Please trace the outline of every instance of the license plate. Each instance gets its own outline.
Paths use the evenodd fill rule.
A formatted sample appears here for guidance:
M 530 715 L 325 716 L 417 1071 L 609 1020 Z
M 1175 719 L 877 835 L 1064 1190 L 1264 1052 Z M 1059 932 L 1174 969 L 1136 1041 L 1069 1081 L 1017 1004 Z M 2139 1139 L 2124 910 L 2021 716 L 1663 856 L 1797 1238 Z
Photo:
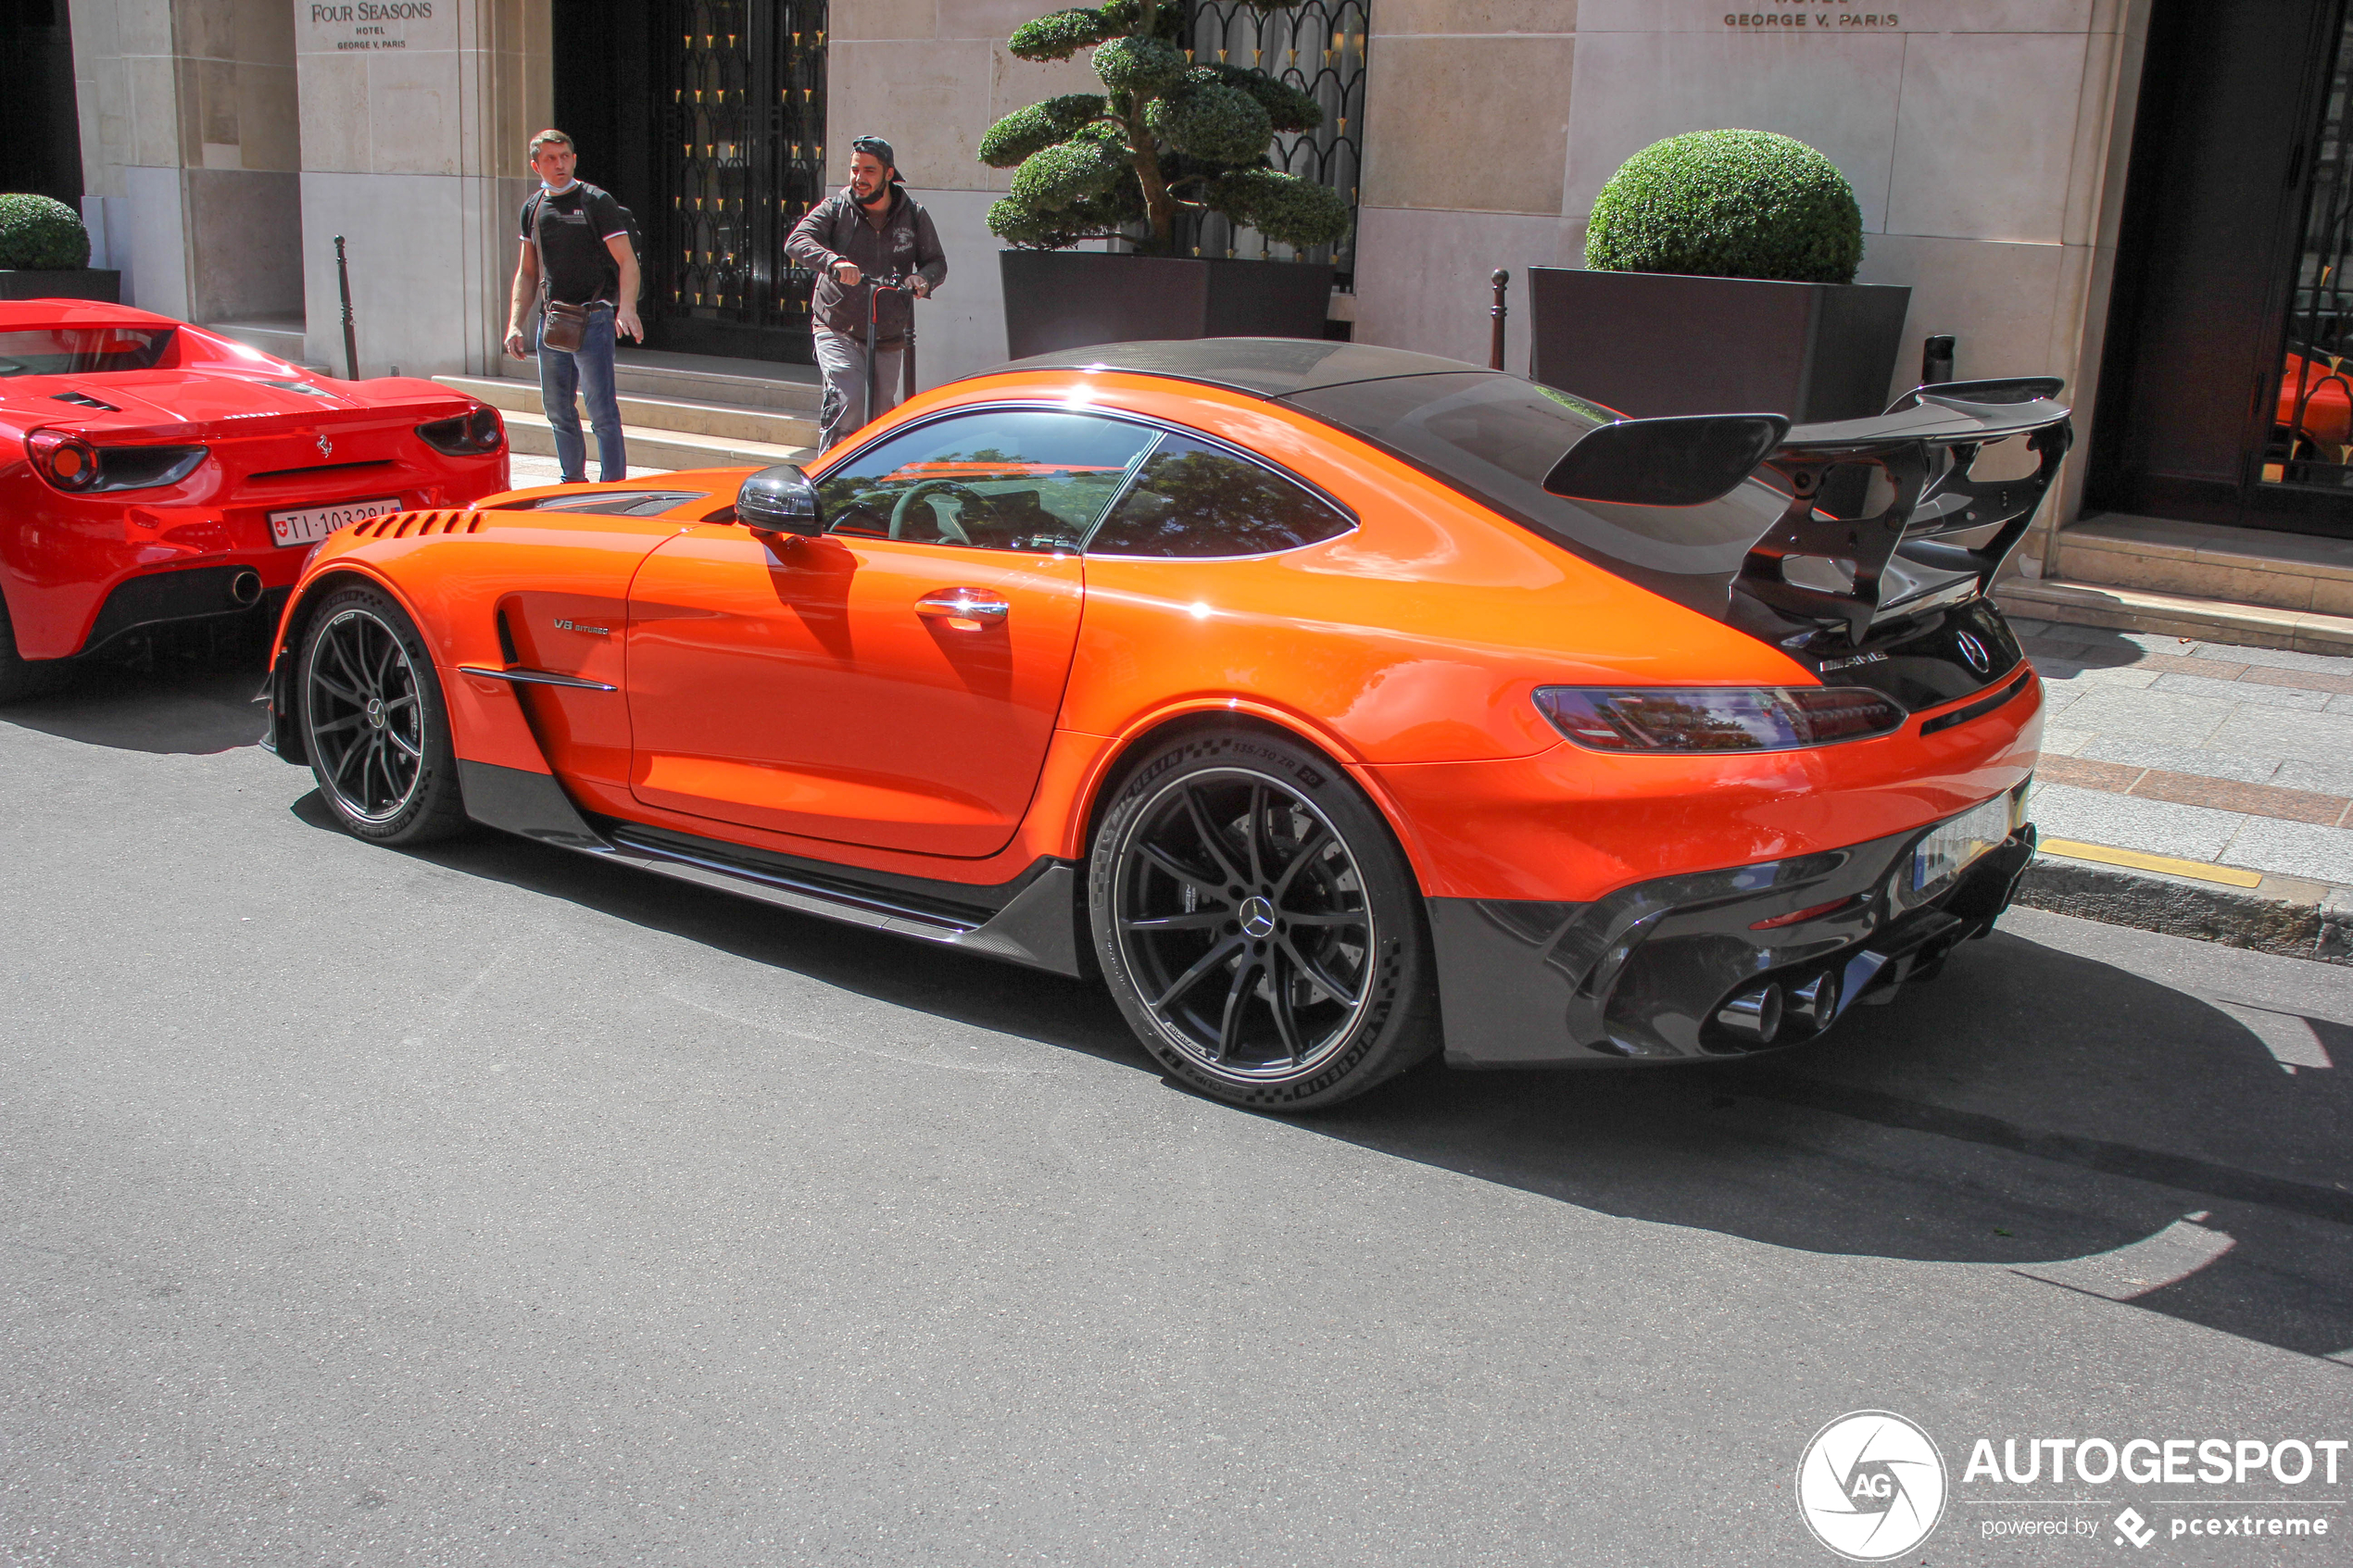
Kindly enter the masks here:
M 2013 797 L 2006 793 L 1935 828 L 1915 849 L 1910 887 L 1917 893 L 1951 879 L 1985 853 L 2004 844 L 2012 831 Z
M 304 545 L 321 541 L 343 525 L 400 510 L 400 502 L 396 496 L 321 507 L 271 512 L 268 516 L 275 545 L 282 546 Z

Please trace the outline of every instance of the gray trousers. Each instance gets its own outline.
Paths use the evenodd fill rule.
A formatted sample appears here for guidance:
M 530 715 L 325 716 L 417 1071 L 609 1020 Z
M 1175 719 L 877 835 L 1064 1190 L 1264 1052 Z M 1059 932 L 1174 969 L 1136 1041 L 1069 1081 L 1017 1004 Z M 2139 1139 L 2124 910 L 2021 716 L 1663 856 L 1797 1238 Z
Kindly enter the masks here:
M 849 335 L 818 325 L 813 330 L 816 360 L 823 378 L 821 452 L 854 433 L 871 417 L 878 417 L 899 404 L 903 345 L 884 345 L 875 352 L 874 407 L 870 415 L 865 411 L 868 346 Z

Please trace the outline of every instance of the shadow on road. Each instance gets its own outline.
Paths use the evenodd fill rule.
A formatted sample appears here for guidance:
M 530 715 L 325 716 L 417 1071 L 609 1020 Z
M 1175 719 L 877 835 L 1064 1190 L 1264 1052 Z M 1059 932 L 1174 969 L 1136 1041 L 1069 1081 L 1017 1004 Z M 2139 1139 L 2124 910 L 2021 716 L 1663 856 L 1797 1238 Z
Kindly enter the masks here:
M 2007 932 L 1957 953 L 1943 975 L 1882 1008 L 1857 1010 L 1829 1041 L 1765 1061 L 1618 1072 L 1466 1073 L 1428 1066 L 1337 1110 L 1286 1125 L 1608 1213 L 1818 1252 L 1997 1265 L 2246 1337 L 2321 1356 L 2353 1348 L 2353 1164 L 2342 1130 L 2353 1123 L 2353 1028 L 2339 1019 L 2307 1020 L 2310 1038 L 2339 1066 L 2289 1072 L 2265 1041 L 2221 1008 L 2128 970 Z M 911 964 L 908 945 L 492 834 L 419 852 L 434 864 L 524 887 L 891 1004 L 1157 1073 L 1100 987 L 937 950 Z M 296 812 L 318 827 L 333 826 L 313 796 Z
M 214 754 L 258 743 L 267 722 L 263 709 L 252 701 L 267 672 L 267 657 L 257 637 L 223 637 L 217 652 L 205 639 L 182 640 L 165 647 L 143 647 L 121 660 L 76 661 L 58 673 L 57 689 L 0 709 L 0 722 L 87 744 L 160 754 Z

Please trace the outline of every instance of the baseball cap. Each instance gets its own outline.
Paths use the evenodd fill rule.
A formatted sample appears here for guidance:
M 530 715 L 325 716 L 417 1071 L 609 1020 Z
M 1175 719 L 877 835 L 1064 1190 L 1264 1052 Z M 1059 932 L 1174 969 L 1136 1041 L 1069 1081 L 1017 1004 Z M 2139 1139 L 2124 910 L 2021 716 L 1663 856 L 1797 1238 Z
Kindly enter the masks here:
M 894 151 L 889 142 L 878 136 L 862 135 L 852 138 L 850 144 L 854 152 L 864 152 L 872 155 L 894 171 L 894 175 L 900 175 Z

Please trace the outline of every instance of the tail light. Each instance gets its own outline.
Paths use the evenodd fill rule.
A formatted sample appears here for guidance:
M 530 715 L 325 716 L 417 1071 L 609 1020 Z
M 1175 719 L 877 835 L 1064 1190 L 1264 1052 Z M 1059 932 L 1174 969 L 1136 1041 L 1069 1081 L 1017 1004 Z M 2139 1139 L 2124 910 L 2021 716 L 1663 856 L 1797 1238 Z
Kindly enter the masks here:
M 450 456 L 482 455 L 499 451 L 505 445 L 503 423 L 497 410 L 487 406 L 476 406 L 470 413 L 419 425 L 417 434 L 435 450 Z
M 1898 729 L 1909 716 L 1904 708 L 1880 693 L 1854 687 L 1638 689 L 1546 687 L 1534 692 L 1535 704 L 1566 738 L 1592 749 L 1624 752 L 1707 752 L 1793 749 L 1881 735 Z
M 94 489 L 99 478 L 96 450 L 77 435 L 51 430 L 38 430 L 26 436 L 27 453 L 35 470 L 53 486 L 71 493 Z
M 97 447 L 74 433 L 43 428 L 28 434 L 24 441 L 31 464 L 50 485 L 69 493 L 107 492 L 149 488 L 173 483 L 186 477 L 203 461 L 207 449 L 200 445 L 132 445 Z

